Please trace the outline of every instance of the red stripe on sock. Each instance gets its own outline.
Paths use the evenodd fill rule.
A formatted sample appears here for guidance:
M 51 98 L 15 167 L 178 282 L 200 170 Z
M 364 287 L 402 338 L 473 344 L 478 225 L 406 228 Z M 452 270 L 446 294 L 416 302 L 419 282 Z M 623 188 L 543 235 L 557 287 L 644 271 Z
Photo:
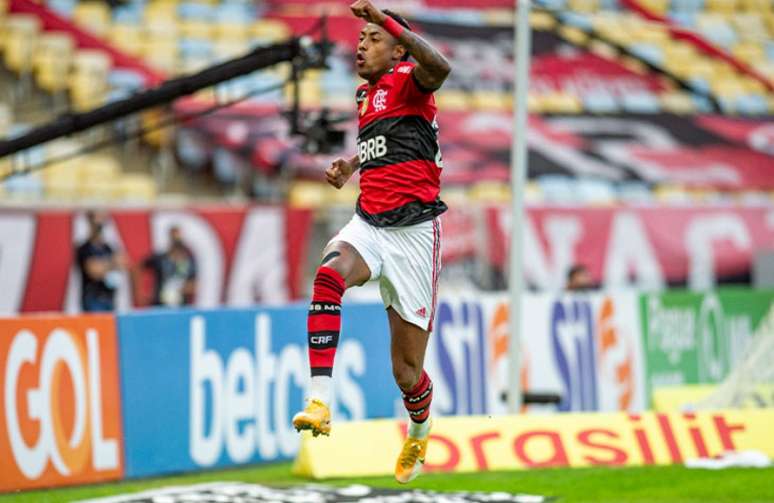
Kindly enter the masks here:
M 430 410 L 430 406 L 432 399 L 432 382 L 427 373 L 423 370 L 419 380 L 415 386 L 408 392 L 403 394 L 404 406 L 409 413 L 411 420 L 417 423 L 423 423 L 429 416 Z M 427 391 L 427 395 L 421 401 L 412 403 L 410 399 L 415 399 L 423 396 Z M 423 410 L 421 415 L 413 415 L 410 413 Z
M 346 287 L 343 277 L 335 270 L 322 265 L 318 270 L 313 285 L 313 293 L 312 302 L 320 303 L 324 302 L 340 306 L 342 297 Z M 320 332 L 335 332 L 334 345 L 338 339 L 341 323 L 341 315 L 325 314 L 312 314 L 307 317 L 308 337 Z M 308 355 L 310 367 L 314 376 L 314 369 L 327 368 L 332 368 L 337 347 L 317 348 L 313 349 L 310 344 Z
M 311 368 L 320 367 L 332 367 L 333 365 L 336 349 L 334 348 L 327 348 L 325 349 L 309 349 L 309 359 Z
M 308 316 L 307 323 L 308 332 L 331 331 L 340 331 L 341 319 L 340 315 L 318 314 L 314 315 Z

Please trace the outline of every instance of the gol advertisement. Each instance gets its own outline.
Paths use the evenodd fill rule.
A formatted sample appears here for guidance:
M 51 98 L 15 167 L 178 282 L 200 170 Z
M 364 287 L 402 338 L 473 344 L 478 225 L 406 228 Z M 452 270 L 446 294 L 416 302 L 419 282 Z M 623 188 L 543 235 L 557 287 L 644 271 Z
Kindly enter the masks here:
M 47 317 L 0 319 L 0 465 L 0 491 L 85 483 L 120 479 L 123 474 L 122 440 L 117 349 L 114 317 L 107 315 L 74 317 Z
M 726 411 L 707 413 L 648 413 L 637 415 L 622 413 L 572 413 L 555 415 L 447 417 L 437 419 L 429 443 L 425 471 L 460 472 L 524 469 L 542 467 L 565 467 L 679 464 L 690 458 L 715 456 L 729 450 L 756 449 L 774 457 L 774 437 L 769 433 L 774 420 L 774 410 L 770 410 Z M 339 477 L 388 475 L 392 473 L 406 430 L 405 423 L 392 420 L 334 424 L 330 438 L 305 436 L 293 470 L 296 474 L 320 479 Z M 331 463 L 330 452 L 336 452 L 336 463 Z

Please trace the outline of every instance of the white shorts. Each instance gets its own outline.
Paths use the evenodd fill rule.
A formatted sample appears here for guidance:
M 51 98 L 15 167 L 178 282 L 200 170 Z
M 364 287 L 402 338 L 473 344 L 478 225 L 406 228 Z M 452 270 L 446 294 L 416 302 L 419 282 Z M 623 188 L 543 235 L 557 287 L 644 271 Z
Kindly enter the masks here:
M 439 218 L 413 225 L 401 227 L 376 227 L 367 223 L 356 213 L 352 218 L 329 243 L 343 241 L 353 246 L 364 260 L 371 272 L 371 279 L 380 279 L 380 292 L 386 309 L 392 306 L 401 318 L 425 330 L 431 331 L 435 313 L 438 278 L 441 266 L 440 246 L 441 240 L 441 227 Z

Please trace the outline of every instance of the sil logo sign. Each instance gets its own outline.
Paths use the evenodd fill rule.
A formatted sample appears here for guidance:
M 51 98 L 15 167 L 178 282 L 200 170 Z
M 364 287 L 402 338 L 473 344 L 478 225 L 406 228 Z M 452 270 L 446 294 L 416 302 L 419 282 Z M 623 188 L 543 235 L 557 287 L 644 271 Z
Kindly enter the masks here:
M 0 319 L 0 491 L 119 479 L 123 475 L 117 349 L 114 318 L 108 314 L 98 316 Z

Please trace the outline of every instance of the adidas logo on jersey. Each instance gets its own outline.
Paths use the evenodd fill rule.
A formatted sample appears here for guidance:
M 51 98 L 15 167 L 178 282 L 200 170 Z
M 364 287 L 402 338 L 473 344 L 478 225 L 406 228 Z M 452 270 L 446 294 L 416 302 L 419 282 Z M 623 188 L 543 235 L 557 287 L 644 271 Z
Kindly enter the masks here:
M 424 318 L 426 317 L 426 310 L 424 306 L 416 311 L 416 314 L 421 317 Z

